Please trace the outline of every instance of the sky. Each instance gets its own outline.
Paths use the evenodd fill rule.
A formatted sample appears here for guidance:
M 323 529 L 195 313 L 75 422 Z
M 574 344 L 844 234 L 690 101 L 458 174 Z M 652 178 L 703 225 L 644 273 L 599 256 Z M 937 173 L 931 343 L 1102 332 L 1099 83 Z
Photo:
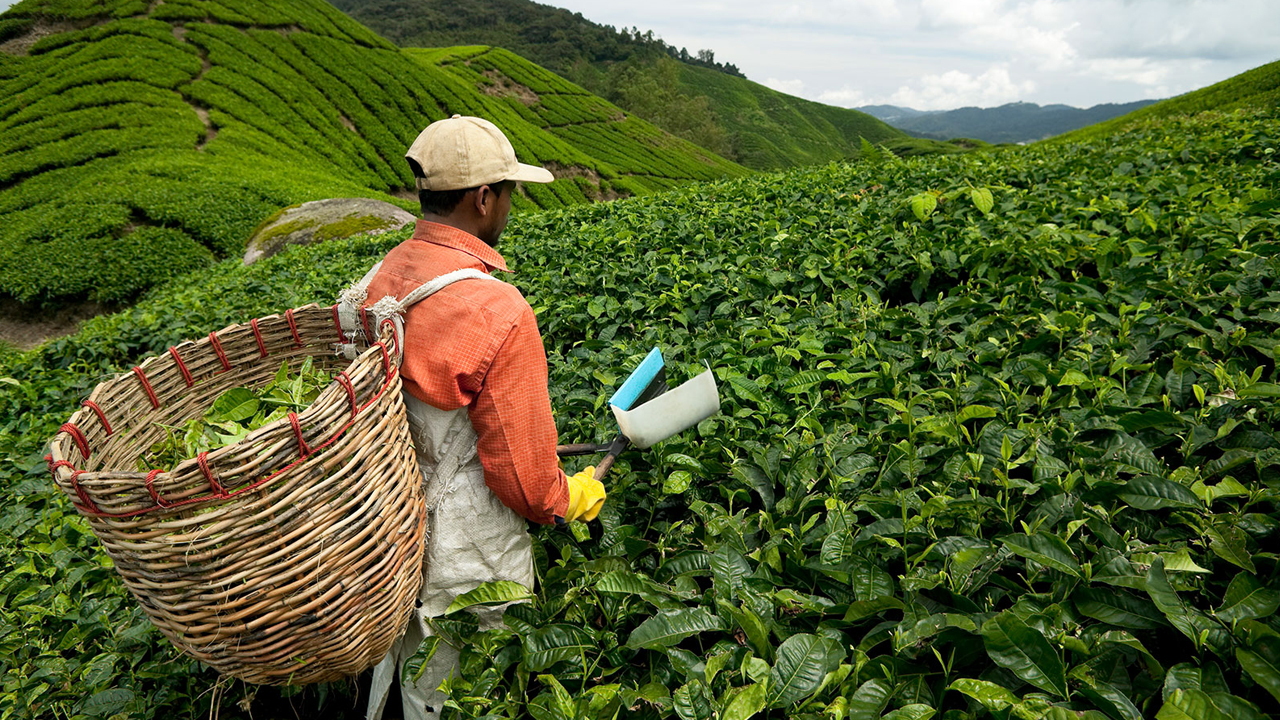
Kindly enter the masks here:
M 927 110 L 996 106 L 1010 102 L 1061 103 L 1081 107 L 1104 103 L 1164 98 L 1199 88 L 1280 58 L 1280 0 L 809 0 L 790 2 L 771 0 L 540 0 L 578 12 L 596 23 L 649 29 L 675 47 L 714 49 L 717 61 L 733 63 L 751 79 L 790 94 L 842 107 L 889 104 Z
M 795 0 L 541 0 L 574 11 L 597 23 L 652 30 L 673 46 L 714 50 L 717 60 L 735 64 L 751 79 L 790 94 L 842 107 L 884 103 L 931 111 L 967 106 L 990 107 L 1017 101 L 1078 106 L 1169 97 L 1208 85 L 1280 58 L 1280 0 Z M 1 11 L 16 0 L 0 0 Z

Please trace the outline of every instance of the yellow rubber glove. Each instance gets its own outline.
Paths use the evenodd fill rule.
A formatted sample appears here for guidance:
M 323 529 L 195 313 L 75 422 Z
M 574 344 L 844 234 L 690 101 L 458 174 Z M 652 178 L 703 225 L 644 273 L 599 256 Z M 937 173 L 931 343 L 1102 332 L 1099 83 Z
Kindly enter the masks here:
M 589 466 L 581 471 L 567 478 L 569 490 L 569 504 L 565 520 L 589 522 L 596 518 L 606 499 L 606 494 L 603 484 L 594 478 L 595 466 Z

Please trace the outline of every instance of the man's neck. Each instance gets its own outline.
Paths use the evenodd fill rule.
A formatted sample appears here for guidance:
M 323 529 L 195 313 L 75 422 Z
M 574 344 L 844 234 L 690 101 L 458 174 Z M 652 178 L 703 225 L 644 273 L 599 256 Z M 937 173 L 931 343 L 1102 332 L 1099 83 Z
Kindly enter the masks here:
M 443 216 L 431 213 L 423 214 L 423 220 L 429 222 L 445 225 L 460 230 L 483 240 L 480 224 L 473 218 L 468 217 L 461 213 L 455 213 L 450 216 Z M 486 241 L 491 247 L 496 247 L 495 245 Z

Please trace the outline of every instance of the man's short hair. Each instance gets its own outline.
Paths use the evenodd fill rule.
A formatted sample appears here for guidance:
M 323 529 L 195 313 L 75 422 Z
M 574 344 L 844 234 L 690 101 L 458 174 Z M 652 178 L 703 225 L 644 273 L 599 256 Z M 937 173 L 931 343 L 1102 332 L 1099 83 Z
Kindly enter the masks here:
M 424 216 L 431 214 L 448 217 L 454 211 L 468 193 L 478 190 L 480 186 L 469 188 L 437 191 L 429 190 L 418 190 L 421 211 Z M 505 180 L 487 185 L 501 197 L 502 193 L 515 186 L 513 181 Z M 425 176 L 420 165 L 410 158 L 407 159 L 416 178 Z

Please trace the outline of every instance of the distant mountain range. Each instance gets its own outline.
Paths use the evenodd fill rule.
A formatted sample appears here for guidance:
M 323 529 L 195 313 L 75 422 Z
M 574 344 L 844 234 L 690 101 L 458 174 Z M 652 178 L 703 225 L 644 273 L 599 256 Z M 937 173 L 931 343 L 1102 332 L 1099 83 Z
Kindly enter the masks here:
M 1034 103 L 1016 102 L 993 108 L 968 107 L 946 111 L 925 111 L 889 105 L 862 106 L 856 109 L 916 136 L 935 139 L 972 138 L 991 143 L 1015 143 L 1036 141 L 1114 118 L 1153 104 L 1153 99 L 1123 104 L 1103 104 L 1084 109 L 1058 104 L 1042 106 Z

